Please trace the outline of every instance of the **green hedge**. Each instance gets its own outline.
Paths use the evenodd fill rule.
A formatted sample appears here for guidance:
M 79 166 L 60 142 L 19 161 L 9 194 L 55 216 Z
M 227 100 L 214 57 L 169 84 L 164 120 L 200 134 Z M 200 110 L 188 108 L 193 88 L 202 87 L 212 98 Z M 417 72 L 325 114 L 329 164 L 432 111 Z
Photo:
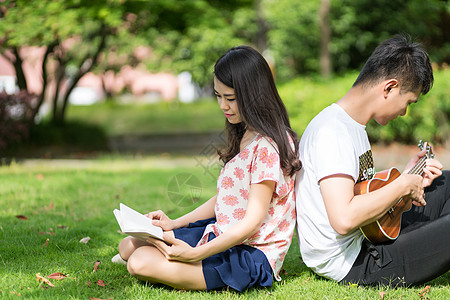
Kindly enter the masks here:
M 371 120 L 367 126 L 367 131 L 372 142 L 385 143 L 397 142 L 407 144 L 415 143 L 420 139 L 436 144 L 443 144 L 450 143 L 450 131 L 449 127 L 450 111 L 450 69 L 434 71 L 435 82 L 431 91 L 426 95 L 420 97 L 418 103 L 411 106 L 405 116 L 397 118 L 384 127 Z M 358 73 L 350 73 L 345 76 L 328 80 L 305 78 L 299 78 L 278 86 L 281 97 L 285 103 L 291 119 L 291 125 L 300 136 L 312 118 L 324 108 L 340 99 L 352 85 Z

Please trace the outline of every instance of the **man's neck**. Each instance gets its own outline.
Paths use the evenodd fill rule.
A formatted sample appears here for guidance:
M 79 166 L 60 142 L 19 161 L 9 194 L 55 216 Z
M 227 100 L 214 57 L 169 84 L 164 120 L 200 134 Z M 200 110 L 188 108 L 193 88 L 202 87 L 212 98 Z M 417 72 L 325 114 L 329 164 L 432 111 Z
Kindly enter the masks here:
M 373 116 L 376 108 L 374 99 L 372 99 L 376 96 L 372 94 L 372 90 L 370 89 L 363 90 L 361 87 L 352 87 L 337 103 L 349 116 L 357 122 L 365 126 L 370 120 Z

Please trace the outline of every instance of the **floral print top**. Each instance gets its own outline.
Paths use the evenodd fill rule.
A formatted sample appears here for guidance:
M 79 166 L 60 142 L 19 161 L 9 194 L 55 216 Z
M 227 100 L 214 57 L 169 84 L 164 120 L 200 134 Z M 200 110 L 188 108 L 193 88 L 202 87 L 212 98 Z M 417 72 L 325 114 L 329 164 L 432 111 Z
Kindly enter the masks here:
M 280 158 L 276 144 L 272 139 L 259 134 L 244 149 L 226 164 L 222 169 L 217 182 L 217 199 L 215 207 L 216 223 L 208 225 L 198 245 L 206 244 L 208 235 L 212 231 L 217 237 L 234 225 L 245 216 L 251 184 L 256 184 L 266 180 L 274 181 L 276 185 L 267 214 L 259 230 L 252 236 L 245 240 L 242 244 L 254 247 L 262 251 L 266 256 L 273 270 L 276 279 L 280 282 L 279 272 L 291 242 L 296 222 L 294 188 L 295 176 L 284 176 L 280 163 Z M 290 139 L 291 147 L 295 148 L 292 139 Z

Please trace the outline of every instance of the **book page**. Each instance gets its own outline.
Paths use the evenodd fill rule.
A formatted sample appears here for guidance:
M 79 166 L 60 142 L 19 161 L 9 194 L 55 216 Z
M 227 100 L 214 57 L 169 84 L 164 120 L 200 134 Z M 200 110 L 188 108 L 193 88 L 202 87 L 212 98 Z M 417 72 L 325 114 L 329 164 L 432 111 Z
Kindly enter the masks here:
M 121 229 L 125 233 L 136 237 L 142 240 L 146 240 L 149 236 L 163 240 L 163 231 L 160 227 L 153 225 L 151 219 L 148 218 L 140 213 L 121 203 L 120 204 L 120 210 L 114 210 L 114 213 Z
M 123 233 L 123 228 L 121 218 L 121 213 L 118 209 L 114 209 L 113 213 L 114 213 L 115 216 L 121 230 Z

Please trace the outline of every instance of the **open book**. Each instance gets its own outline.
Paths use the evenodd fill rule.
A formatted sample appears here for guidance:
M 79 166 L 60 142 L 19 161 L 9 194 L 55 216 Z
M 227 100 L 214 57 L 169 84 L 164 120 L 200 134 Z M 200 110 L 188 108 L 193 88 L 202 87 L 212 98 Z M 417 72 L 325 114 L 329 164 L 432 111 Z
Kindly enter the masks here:
M 150 237 L 159 239 L 164 241 L 163 236 L 163 231 L 160 227 L 153 225 L 151 219 L 134 210 L 120 202 L 120 209 L 114 209 L 113 212 L 116 218 L 122 232 L 144 241 L 145 241 Z

